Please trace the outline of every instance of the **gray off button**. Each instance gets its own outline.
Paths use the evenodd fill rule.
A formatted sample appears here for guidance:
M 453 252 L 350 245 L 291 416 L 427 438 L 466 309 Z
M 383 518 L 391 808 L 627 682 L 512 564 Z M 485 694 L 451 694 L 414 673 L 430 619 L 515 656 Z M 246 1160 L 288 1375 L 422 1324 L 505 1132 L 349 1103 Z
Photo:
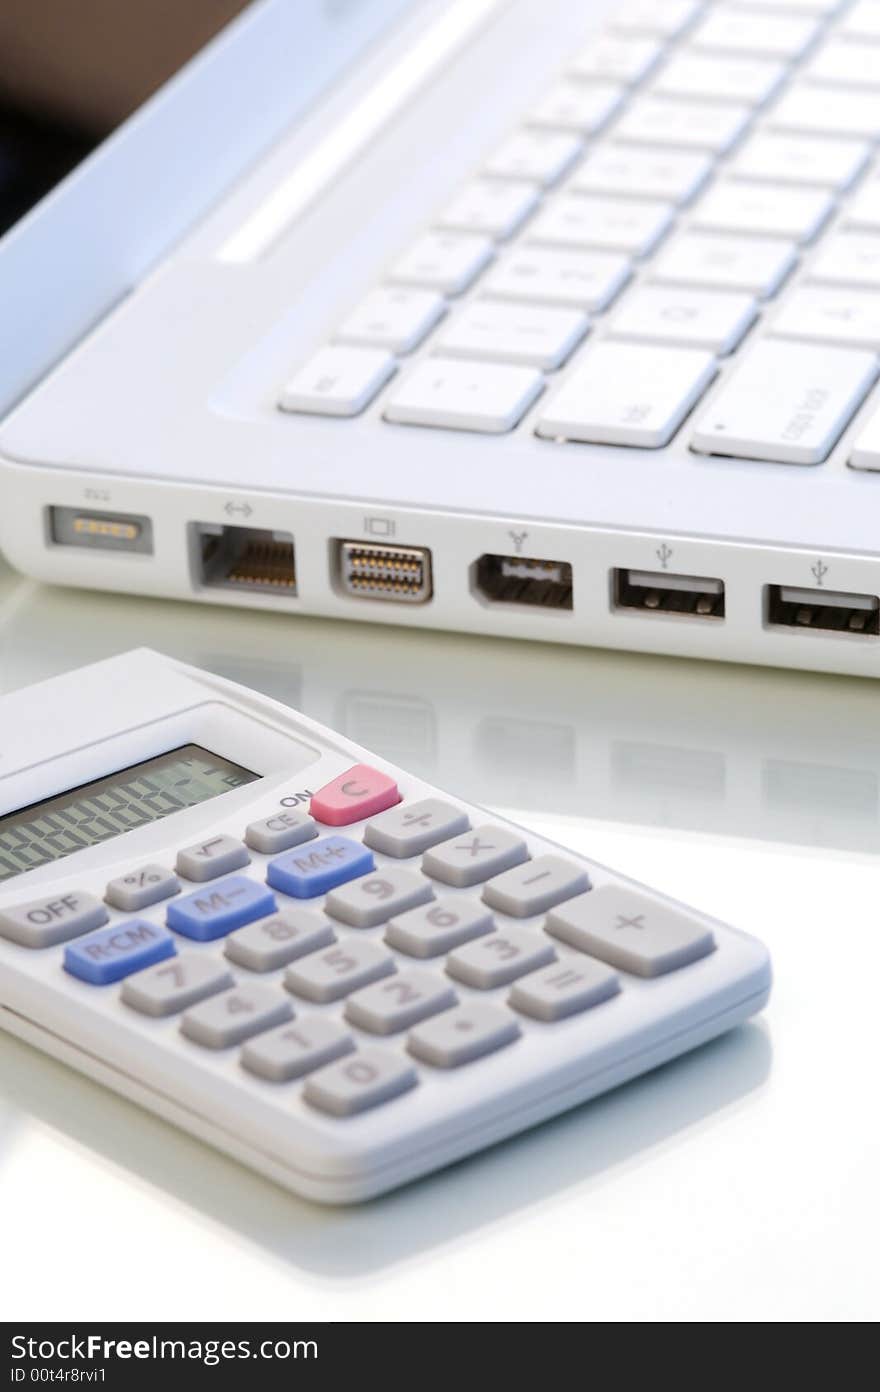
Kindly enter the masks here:
M 568 944 L 620 970 L 645 978 L 656 977 L 689 965 L 712 952 L 715 947 L 714 935 L 704 922 L 685 910 L 617 885 L 605 885 L 552 910 L 545 921 L 547 931 Z
M 44 948 L 64 942 L 106 924 L 110 918 L 106 906 L 91 894 L 72 892 L 36 900 L 0 911 L 0 935 L 23 946 L 31 948 Z

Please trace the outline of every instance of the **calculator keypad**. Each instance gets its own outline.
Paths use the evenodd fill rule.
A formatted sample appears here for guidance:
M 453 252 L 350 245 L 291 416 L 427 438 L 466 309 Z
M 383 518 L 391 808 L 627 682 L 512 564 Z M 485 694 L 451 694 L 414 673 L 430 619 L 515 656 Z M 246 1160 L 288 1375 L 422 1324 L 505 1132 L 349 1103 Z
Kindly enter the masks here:
M 400 793 L 395 780 L 368 765 L 358 764 L 340 775 L 312 796 L 310 806 L 311 815 L 317 820 L 327 825 L 342 826 L 373 816 L 400 802 Z
M 554 960 L 556 956 L 555 947 L 545 935 L 515 927 L 511 927 L 481 937 L 451 953 L 447 959 L 447 970 L 450 975 L 472 987 L 484 990 L 506 985 L 517 978 Z
M 453 1007 L 457 1002 L 455 991 L 441 976 L 418 970 L 407 970 L 375 983 L 349 997 L 345 1007 L 345 1017 L 353 1024 L 372 1033 L 385 1035 L 397 1033 L 443 1010 Z
M 495 924 L 491 913 L 478 902 L 450 896 L 435 901 L 394 918 L 386 927 L 384 938 L 391 947 L 418 958 L 429 958 L 444 955 L 460 945 L 492 930 Z
M 228 967 L 222 960 L 192 952 L 187 952 L 173 956 L 167 961 L 129 977 L 123 984 L 121 998 L 125 1004 L 143 1014 L 153 1017 L 164 1017 L 178 1013 L 209 997 L 234 986 L 234 978 Z
M 651 978 L 685 967 L 711 952 L 715 946 L 714 936 L 702 921 L 645 895 L 614 885 L 606 885 L 551 912 L 547 924 L 548 931 L 571 946 L 619 969 L 640 977 Z
M 285 975 L 285 984 L 294 994 L 318 1003 L 326 1003 L 341 999 L 356 990 L 397 970 L 393 958 L 373 942 L 348 940 L 327 950 L 311 955 L 288 969 Z
M 221 835 L 179 851 L 176 860 L 177 873 L 186 878 L 198 882 L 204 882 L 215 879 L 247 865 L 251 859 L 244 843 L 228 835 Z
M 396 869 L 382 869 L 361 877 L 328 894 L 325 907 L 330 915 L 353 927 L 360 928 L 373 927 L 433 899 L 433 889 L 429 881 L 423 876 L 408 870 Z
M 295 906 L 279 913 L 252 923 L 232 934 L 226 940 L 223 951 L 230 960 L 253 971 L 265 972 L 282 968 L 297 959 L 335 942 L 336 936 L 333 927 L 325 917 L 312 910 Z
M 65 970 L 72 975 L 92 985 L 104 985 L 119 981 L 132 973 L 145 968 L 176 953 L 175 940 L 167 930 L 160 925 L 134 918 L 123 922 L 118 922 L 69 943 L 65 949 L 63 962 Z
M 314 898 L 324 894 L 337 886 L 374 869 L 373 854 L 358 841 L 340 836 L 328 836 L 282 855 L 270 862 L 267 868 L 267 880 L 270 885 L 281 892 L 300 899 Z
M 548 1022 L 559 1020 L 593 1007 L 615 996 L 621 989 L 617 973 L 602 964 L 585 959 L 581 962 L 556 962 L 551 966 L 528 975 L 515 982 L 508 997 L 509 1004 L 522 1013 L 536 1020 Z
M 571 862 L 555 855 L 543 855 L 501 874 L 485 885 L 481 897 L 491 907 L 508 915 L 521 918 L 540 914 L 565 900 L 590 889 L 590 880 L 585 870 Z
M 73 892 L 50 896 L 8 908 L 0 913 L 0 935 L 22 946 L 37 949 L 53 946 L 77 937 L 108 922 L 109 914 L 104 904 L 92 895 L 84 892 Z
M 411 803 L 403 803 L 371 820 L 364 829 L 364 841 L 372 849 L 396 858 L 404 858 L 418 855 L 441 842 L 467 831 L 470 825 L 467 813 L 434 797 Z
M 275 911 L 276 903 L 273 893 L 266 886 L 249 877 L 235 876 L 174 900 L 168 906 L 166 920 L 169 927 L 183 936 L 200 941 L 210 941 L 225 935 L 245 924 Z
M 419 1025 L 408 1036 L 408 1049 L 415 1057 L 438 1068 L 453 1068 L 466 1064 L 515 1042 L 521 1036 L 521 1028 L 515 1017 L 502 1007 L 482 1002 L 469 1002 Z
M 160 865 L 149 864 L 109 882 L 105 892 L 105 898 L 113 907 L 126 912 L 135 912 L 162 901 L 180 892 L 180 883 L 176 875 Z
M 355 1050 L 355 1043 L 350 1031 L 335 1021 L 322 1016 L 312 1016 L 295 1020 L 256 1037 L 245 1043 L 241 1056 L 242 1065 L 252 1073 L 269 1081 L 282 1082 L 302 1077 Z
M 365 1048 L 352 1055 L 322 1069 L 308 1078 L 304 1090 L 306 1100 L 319 1109 L 335 1116 L 348 1116 L 390 1100 L 414 1087 L 418 1080 L 415 1068 L 398 1054 L 376 1048 Z
M 528 851 L 525 841 L 514 833 L 496 826 L 480 827 L 431 849 L 423 856 L 422 867 L 426 874 L 449 885 L 462 888 L 480 883 L 528 859 Z
M 248 824 L 242 840 L 222 834 L 178 852 L 175 873 L 158 864 L 146 864 L 109 882 L 105 901 L 125 914 L 163 903 L 165 923 L 135 916 L 110 923 L 106 903 L 80 892 L 29 902 L 0 912 L 0 934 L 32 948 L 65 942 L 64 967 L 93 986 L 121 980 L 121 1001 L 131 1010 L 152 1018 L 180 1017 L 174 1027 L 189 1047 L 237 1051 L 243 1073 L 279 1086 L 303 1079 L 302 1097 L 327 1116 L 346 1117 L 400 1097 L 419 1081 L 414 1063 L 452 1071 L 514 1044 L 530 1029 L 543 1029 L 611 1002 L 627 988 L 618 973 L 650 979 L 689 965 L 713 950 L 714 935 L 699 918 L 613 883 L 594 887 L 580 862 L 551 852 L 531 856 L 525 837 L 493 823 L 472 827 L 468 812 L 437 796 L 407 802 L 392 778 L 358 764 L 311 797 L 310 809 L 285 808 Z M 176 952 L 178 937 L 206 945 L 223 938 L 222 949 Z M 352 827 L 350 834 L 321 834 L 321 825 Z M 197 882 L 198 888 L 182 894 L 178 875 Z M 370 1038 L 388 1038 L 388 1048 L 374 1048 Z M 301 1017 L 299 1001 L 317 1008 Z
M 249 824 L 245 833 L 245 842 L 251 849 L 264 854 L 276 854 L 316 837 L 318 833 L 318 828 L 313 818 L 306 813 L 288 809 L 283 810 Z
M 246 1039 L 292 1018 L 293 1010 L 291 1001 L 277 988 L 253 984 L 245 987 L 237 987 L 214 996 L 187 1010 L 181 1021 L 181 1030 L 190 1039 L 209 1048 L 218 1049 L 241 1043 Z

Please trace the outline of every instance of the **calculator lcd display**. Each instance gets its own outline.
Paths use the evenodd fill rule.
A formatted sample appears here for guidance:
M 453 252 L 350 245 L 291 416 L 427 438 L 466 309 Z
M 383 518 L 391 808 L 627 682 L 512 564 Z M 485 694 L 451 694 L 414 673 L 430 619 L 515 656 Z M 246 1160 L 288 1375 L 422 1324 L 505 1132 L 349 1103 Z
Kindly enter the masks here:
M 197 745 L 189 744 L 0 817 L 0 881 L 64 857 L 213 798 L 261 776 Z

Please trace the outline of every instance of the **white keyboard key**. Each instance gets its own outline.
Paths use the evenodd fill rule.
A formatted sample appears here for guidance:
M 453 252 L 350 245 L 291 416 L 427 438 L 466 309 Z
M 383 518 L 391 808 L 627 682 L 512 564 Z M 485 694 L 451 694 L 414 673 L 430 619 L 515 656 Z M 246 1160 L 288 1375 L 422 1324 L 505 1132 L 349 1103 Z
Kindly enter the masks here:
M 577 307 L 597 314 L 609 306 L 631 278 L 630 260 L 623 255 L 600 252 L 582 252 L 522 246 L 513 249 L 499 261 L 486 278 L 482 289 L 487 295 L 512 301 Z
M 438 218 L 440 226 L 463 231 L 475 232 L 505 240 L 519 229 L 538 204 L 539 194 L 532 184 L 521 181 L 505 181 L 486 179 L 477 179 L 468 184 L 458 192 Z
M 488 161 L 483 172 L 495 178 L 526 180 L 548 187 L 558 181 L 569 169 L 583 150 L 583 145 L 578 136 L 562 131 L 534 129 L 520 131 L 509 137 Z
M 698 452 L 784 463 L 810 465 L 824 462 L 874 382 L 878 371 L 876 359 L 869 353 L 768 339 L 758 343 L 728 377 L 697 423 L 692 445 Z
M 758 315 L 755 298 L 745 293 L 644 285 L 636 288 L 613 317 L 609 329 L 612 336 L 648 342 L 677 344 L 704 349 L 719 355 L 727 355 L 735 349 Z
M 672 224 L 675 209 L 669 204 L 652 200 L 607 198 L 600 196 L 572 194 L 559 197 L 547 204 L 530 229 L 529 240 L 539 243 L 577 248 L 618 250 L 636 256 L 647 256 L 665 236 Z
M 762 55 L 792 61 L 802 56 L 820 31 L 820 25 L 816 18 L 806 15 L 764 13 L 730 8 L 712 10 L 695 28 L 689 38 L 689 42 L 698 48 L 724 52 Z
M 597 83 L 585 84 L 573 82 L 561 82 L 551 89 L 525 119 L 531 125 L 572 131 L 582 135 L 592 135 L 604 126 L 618 110 L 625 90 L 615 85 Z
M 860 289 L 838 289 L 816 286 L 798 286 L 784 301 L 770 326 L 771 334 L 880 351 L 880 294 Z
M 523 367 L 442 359 L 438 357 L 420 363 L 402 379 L 386 405 L 385 419 L 394 423 L 493 433 L 501 433 L 512 430 L 543 390 L 544 380 L 539 371 Z
M 880 56 L 871 45 L 852 40 L 833 38 L 822 45 L 803 70 L 803 76 L 806 81 L 846 87 L 863 87 L 871 89 L 880 87 Z
M 743 4 L 753 10 L 767 10 L 775 12 L 788 12 L 802 14 L 809 14 L 821 17 L 830 16 L 840 11 L 850 0 L 743 0 Z
M 815 256 L 808 265 L 806 274 L 809 281 L 880 289 L 880 236 L 843 231 L 832 235 L 821 243 Z
M 860 189 L 850 204 L 845 208 L 844 219 L 845 225 L 875 232 L 880 232 L 880 178 L 874 176 L 865 184 Z M 880 53 L 877 60 L 880 61 Z
M 870 155 L 870 147 L 865 143 L 853 140 L 829 138 L 819 140 L 781 133 L 760 131 L 745 142 L 730 165 L 730 173 L 737 178 L 764 180 L 774 185 L 787 184 L 812 184 L 836 190 L 847 189 L 862 173 Z
M 810 243 L 835 209 L 832 196 L 826 190 L 772 186 L 764 183 L 728 180 L 714 185 L 697 203 L 692 218 L 693 227 L 714 231 L 780 237 L 802 243 Z
M 370 293 L 342 324 L 335 335 L 338 341 L 383 347 L 394 353 L 409 353 L 420 343 L 445 313 L 446 301 L 434 291 L 411 288 L 389 286 L 378 288 Z
M 844 15 L 840 25 L 840 32 L 856 39 L 867 39 L 876 42 L 880 41 L 880 8 L 875 0 L 856 0 L 855 4 Z
M 817 91 L 816 86 L 801 82 L 785 91 L 766 117 L 768 125 L 774 128 L 819 135 L 846 136 L 873 140 L 880 137 L 880 103 L 866 99 L 864 92 L 828 87 Z
M 716 365 L 711 355 L 691 349 L 648 347 L 618 342 L 601 342 L 589 349 L 546 406 L 537 425 L 539 436 L 583 442 L 659 448 L 667 444 L 715 375 Z
M 856 437 L 849 462 L 852 467 L 874 471 L 880 470 L 880 409 L 871 416 L 866 425 Z
M 425 233 L 389 271 L 386 278 L 392 282 L 430 287 L 449 295 L 459 294 L 468 288 L 493 258 L 494 252 L 492 241 L 486 237 L 434 231 Z
M 711 157 L 704 154 L 680 151 L 603 143 L 588 151 L 569 181 L 569 187 L 576 192 L 630 196 L 636 194 L 644 198 L 656 198 L 682 205 L 688 203 L 705 183 L 713 168 Z
M 614 128 L 614 138 L 649 145 L 667 145 L 724 153 L 734 145 L 744 132 L 752 116 L 750 107 L 739 104 L 714 104 L 675 100 L 669 97 L 646 94 L 630 105 Z
M 615 5 L 612 12 L 612 23 L 614 28 L 624 31 L 644 32 L 671 38 L 677 37 L 695 18 L 702 10 L 702 0 L 624 0 L 624 3 Z
M 675 97 L 738 101 L 753 106 L 762 105 L 777 91 L 788 73 L 783 63 L 766 59 L 715 55 L 685 49 L 672 56 L 652 85 L 652 90 Z
M 794 244 L 768 239 L 706 235 L 688 232 L 676 238 L 650 267 L 651 278 L 659 282 L 747 291 L 761 298 L 771 297 L 791 272 L 798 261 Z
M 357 415 L 366 408 L 396 370 L 396 360 L 385 350 L 343 346 L 322 347 L 286 385 L 279 401 L 280 408 L 285 411 L 349 417 Z
M 665 48 L 661 38 L 649 36 L 605 33 L 591 40 L 574 58 L 570 71 L 578 78 L 594 80 L 606 79 L 631 85 L 639 83 L 654 69 Z
M 514 305 L 477 299 L 464 307 L 449 323 L 436 341 L 436 351 L 454 357 L 489 359 L 493 361 L 526 364 L 551 371 L 563 364 L 587 332 L 590 323 L 581 311 L 534 305 Z

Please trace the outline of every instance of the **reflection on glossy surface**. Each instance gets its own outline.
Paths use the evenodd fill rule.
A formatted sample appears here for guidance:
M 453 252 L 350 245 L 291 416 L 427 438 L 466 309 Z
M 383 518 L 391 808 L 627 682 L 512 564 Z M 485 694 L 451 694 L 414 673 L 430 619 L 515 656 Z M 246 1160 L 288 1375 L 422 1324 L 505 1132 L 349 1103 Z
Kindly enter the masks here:
M 878 796 L 877 690 L 872 682 L 475 639 L 39 588 L 0 571 L 0 691 L 145 643 L 274 695 L 439 784 L 516 817 L 551 838 L 764 938 L 773 955 L 776 987 L 760 1020 L 615 1092 L 429 1179 L 358 1209 L 323 1210 L 291 1196 L 7 1036 L 0 1035 L 0 1223 L 17 1278 L 4 1300 L 6 1317 L 143 1318 L 244 1319 L 750 1320 L 875 1319 L 880 1314 L 874 1262 L 880 1231 L 875 1195 L 880 1133 L 876 1107 L 876 982 L 880 978 Z M 36 1232 L 53 1234 L 51 1261 Z
M 521 813 L 555 810 L 628 823 L 676 827 L 802 844 L 874 851 L 880 842 L 880 728 L 876 719 L 877 684 L 872 681 L 511 642 L 300 618 L 215 607 L 60 591 L 20 581 L 9 572 L 0 572 L 0 690 L 6 690 L 143 643 L 276 696 L 413 771 L 482 803 L 503 803 Z

